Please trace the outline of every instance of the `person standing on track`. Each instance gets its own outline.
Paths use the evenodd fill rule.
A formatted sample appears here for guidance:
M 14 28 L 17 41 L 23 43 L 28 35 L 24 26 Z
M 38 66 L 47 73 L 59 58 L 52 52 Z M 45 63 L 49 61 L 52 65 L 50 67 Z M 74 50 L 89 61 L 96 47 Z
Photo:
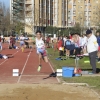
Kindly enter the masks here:
M 42 34 L 41 31 L 37 31 L 36 34 L 36 40 L 35 44 L 36 42 L 37 53 L 39 56 L 39 65 L 37 71 L 39 72 L 40 71 L 42 66 L 41 67 L 41 63 L 42 57 L 44 61 L 47 62 L 48 62 L 47 53 L 46 54 L 45 44 L 42 38 Z
M 22 35 L 20 38 L 20 44 L 22 52 L 24 52 L 24 48 L 25 42 L 24 41 L 25 37 Z

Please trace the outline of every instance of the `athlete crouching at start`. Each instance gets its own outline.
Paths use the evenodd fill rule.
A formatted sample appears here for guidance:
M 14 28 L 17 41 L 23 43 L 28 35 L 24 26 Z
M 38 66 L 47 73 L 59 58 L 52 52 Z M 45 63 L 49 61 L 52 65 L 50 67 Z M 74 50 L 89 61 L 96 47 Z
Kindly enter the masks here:
M 41 67 L 41 62 L 42 58 L 45 62 L 48 62 L 48 59 L 45 47 L 45 44 L 42 38 L 42 34 L 41 31 L 37 31 L 36 34 L 36 43 L 37 53 L 39 56 L 39 65 L 37 71 L 39 72 L 40 71 L 42 66 Z

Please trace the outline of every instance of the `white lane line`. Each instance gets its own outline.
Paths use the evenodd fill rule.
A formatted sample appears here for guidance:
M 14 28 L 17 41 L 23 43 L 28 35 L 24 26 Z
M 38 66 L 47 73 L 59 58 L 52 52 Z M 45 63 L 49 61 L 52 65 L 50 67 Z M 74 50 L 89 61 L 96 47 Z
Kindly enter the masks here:
M 9 59 L 4 60 L 1 64 L 0 62 L 0 66 L 1 65 L 7 61 Z M 13 56 L 19 52 L 21 50 L 17 51 L 11 56 Z
M 49 75 L 21 75 L 24 76 L 32 76 L 35 77 L 33 76 L 39 77 L 37 76 L 43 77 L 47 77 Z
M 55 72 L 50 62 L 48 62 L 53 72 L 54 74 Z M 56 77 L 56 78 L 58 82 L 59 84 L 60 82 L 60 81 L 58 77 Z
M 22 75 L 24 71 L 28 61 L 31 53 L 32 49 L 31 49 L 28 55 L 30 55 L 28 56 L 27 57 L 27 58 L 23 68 L 18 79 L 17 83 L 19 83 L 21 79 Z

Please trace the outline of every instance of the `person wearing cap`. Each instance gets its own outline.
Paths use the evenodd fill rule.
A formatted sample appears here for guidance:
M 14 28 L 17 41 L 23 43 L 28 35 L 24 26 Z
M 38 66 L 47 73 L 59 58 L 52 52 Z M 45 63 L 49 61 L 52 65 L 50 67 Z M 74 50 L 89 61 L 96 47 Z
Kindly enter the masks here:
M 87 38 L 87 51 L 89 54 L 90 64 L 92 67 L 92 73 L 89 74 L 96 74 L 96 58 L 98 49 L 98 45 L 96 36 L 93 34 L 92 35 L 92 31 L 88 29 L 86 32 Z

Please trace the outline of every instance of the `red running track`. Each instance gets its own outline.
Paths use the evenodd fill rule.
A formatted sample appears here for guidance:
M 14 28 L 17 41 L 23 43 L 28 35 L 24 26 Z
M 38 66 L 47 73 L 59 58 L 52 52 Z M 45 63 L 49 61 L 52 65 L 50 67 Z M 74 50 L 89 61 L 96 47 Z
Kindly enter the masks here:
M 36 54 L 36 50 L 34 49 L 24 49 L 26 50 L 22 53 L 20 49 L 16 50 L 12 49 L 8 49 L 7 44 L 4 44 L 3 46 L 4 48 L 2 52 L 2 54 L 6 54 L 4 55 L 10 54 L 8 55 L 12 54 L 15 56 L 12 58 L 6 59 L 8 60 L 0 59 L 0 82 L 1 84 L 16 83 L 22 83 L 26 84 L 39 83 L 57 83 L 59 82 L 58 78 L 51 77 L 44 80 L 43 78 L 45 78 L 49 76 L 50 74 L 54 72 L 53 68 L 50 63 L 51 62 L 47 63 L 46 64 L 43 60 L 42 66 L 43 66 L 40 72 L 37 72 L 38 62 L 38 55 Z M 13 72 L 11 71 L 14 69 L 19 69 L 19 74 L 21 75 L 17 77 L 13 76 Z

